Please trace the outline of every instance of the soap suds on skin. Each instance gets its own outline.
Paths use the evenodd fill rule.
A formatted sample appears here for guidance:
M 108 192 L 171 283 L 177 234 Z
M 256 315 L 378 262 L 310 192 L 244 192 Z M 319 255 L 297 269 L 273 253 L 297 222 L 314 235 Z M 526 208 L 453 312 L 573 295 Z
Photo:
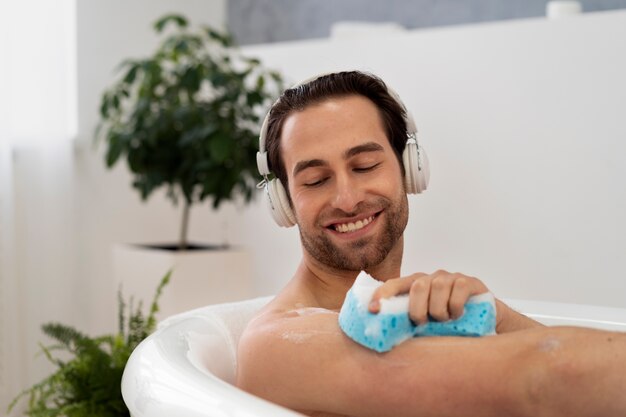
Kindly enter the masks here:
M 311 307 L 299 302 L 295 304 L 294 309 L 285 310 L 283 314 L 285 318 L 303 317 L 320 314 L 333 314 L 338 315 L 340 311 L 337 311 L 319 307 Z
M 301 330 L 295 330 L 291 331 L 287 331 L 282 333 L 281 338 L 288 341 L 292 342 L 296 344 L 301 344 L 306 342 L 310 339 L 317 336 L 326 335 L 335 335 L 339 332 L 324 331 L 312 330 L 299 331 Z
M 295 312 L 298 316 L 307 316 L 317 314 L 333 314 L 338 315 L 339 313 L 338 312 L 323 308 L 313 307 L 302 307 L 291 311 Z
M 549 336 L 539 342 L 538 349 L 541 351 L 550 353 L 555 351 L 559 349 L 561 345 L 560 339 L 554 336 Z
M 296 344 L 301 344 L 307 342 L 315 342 L 317 337 L 327 335 L 336 335 L 340 333 L 340 329 L 338 327 L 337 331 L 319 330 L 292 330 L 286 331 L 281 334 L 281 338 Z M 296 303 L 295 309 L 286 311 L 287 318 L 304 317 L 323 314 L 324 315 L 332 314 L 333 315 L 338 316 L 340 312 L 318 307 L 306 307 L 301 303 Z

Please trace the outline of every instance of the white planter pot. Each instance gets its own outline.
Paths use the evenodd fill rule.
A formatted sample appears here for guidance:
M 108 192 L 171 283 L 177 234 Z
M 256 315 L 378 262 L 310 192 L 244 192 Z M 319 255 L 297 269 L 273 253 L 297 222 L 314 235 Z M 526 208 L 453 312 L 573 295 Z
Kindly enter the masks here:
M 160 309 L 157 318 L 161 320 L 170 315 L 211 304 L 242 300 L 253 296 L 251 277 L 251 255 L 245 250 L 240 248 L 196 250 L 180 252 L 128 244 L 116 244 L 113 249 L 113 271 L 117 289 L 121 283 L 124 297 L 127 301 L 132 295 L 136 307 L 138 301 L 143 301 L 143 311 L 147 312 L 160 280 L 171 268 L 173 272 L 169 284 L 165 287 L 159 302 Z

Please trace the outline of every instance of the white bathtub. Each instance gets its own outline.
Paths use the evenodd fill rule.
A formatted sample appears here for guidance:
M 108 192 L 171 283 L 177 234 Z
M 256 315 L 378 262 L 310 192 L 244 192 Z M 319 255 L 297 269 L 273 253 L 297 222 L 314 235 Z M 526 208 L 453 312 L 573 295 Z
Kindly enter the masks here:
M 158 330 L 141 343 L 131 356 L 124 372 L 122 383 L 123 398 L 133 417 L 199 417 L 262 416 L 283 417 L 300 415 L 242 391 L 233 386 L 235 375 L 237 342 L 246 323 L 259 308 L 269 301 L 270 296 L 241 302 L 208 306 L 171 317 L 161 323 Z M 513 300 L 504 300 L 512 307 L 547 325 L 563 325 L 582 326 L 626 332 L 626 309 L 599 307 L 595 306 Z

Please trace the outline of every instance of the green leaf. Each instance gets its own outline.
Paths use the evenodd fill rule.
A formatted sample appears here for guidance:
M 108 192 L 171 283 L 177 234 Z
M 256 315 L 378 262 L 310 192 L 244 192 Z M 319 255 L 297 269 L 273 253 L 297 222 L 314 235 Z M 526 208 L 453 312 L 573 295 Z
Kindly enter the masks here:
M 189 51 L 189 45 L 186 39 L 181 39 L 175 43 L 174 50 L 175 51 L 180 54 L 184 54 L 184 53 Z
M 136 64 L 133 64 L 124 77 L 123 82 L 127 84 L 132 84 L 134 81 L 136 77 L 138 71 L 141 67 L 140 65 L 135 63 Z
M 115 72 L 119 71 L 128 66 L 133 65 L 137 62 L 133 59 L 124 59 L 120 64 L 119 63 L 115 69 Z
M 120 100 L 118 96 L 117 95 L 113 95 L 112 100 L 111 98 L 111 103 L 112 107 L 116 110 L 118 110 L 120 105 Z
M 191 144 L 197 142 L 210 136 L 219 129 L 219 126 L 213 123 L 209 123 L 204 126 L 199 126 L 189 130 L 185 131 L 181 137 L 180 142 L 179 141 L 181 147 L 189 146 Z
M 232 148 L 232 142 L 229 137 L 222 135 L 216 135 L 209 144 L 209 148 L 211 153 L 212 158 L 218 163 L 222 163 L 230 156 Z
M 118 299 L 118 334 L 124 336 L 125 334 L 125 309 L 126 305 L 123 298 L 121 288 L 121 283 L 117 293 Z
M 220 32 L 209 27 L 205 27 L 205 30 L 210 39 L 214 39 L 213 40 L 218 42 L 224 47 L 229 47 L 233 45 L 233 40 L 231 36 L 229 34 L 225 33 L 220 33 Z
M 246 99 L 248 106 L 254 107 L 255 106 L 262 103 L 264 99 L 262 95 L 256 91 L 252 91 L 247 94 Z
M 252 66 L 257 66 L 261 64 L 261 61 L 257 58 L 244 58 L 245 62 Z
M 109 96 L 108 92 L 105 92 L 102 97 L 101 101 L 100 110 L 99 110 L 101 118 L 105 119 L 109 117 L 109 111 L 108 113 L 109 105 Z
M 270 75 L 275 82 L 281 83 L 282 81 L 282 77 L 279 73 L 274 71 L 270 71 L 268 74 Z
M 188 27 L 188 22 L 186 18 L 181 15 L 175 14 L 170 14 L 161 18 L 155 22 L 153 26 L 155 30 L 159 33 L 161 33 L 167 24 L 171 22 L 175 24 L 180 28 Z
M 109 147 L 106 154 L 106 164 L 107 168 L 113 167 L 121 155 L 124 148 L 122 141 L 120 140 L 120 136 L 113 134 L 108 137 Z
M 261 75 L 260 75 L 257 77 L 257 81 L 256 86 L 257 90 L 262 91 L 265 85 L 265 78 Z
M 158 304 L 158 300 L 160 299 L 162 292 L 165 286 L 170 282 L 172 272 L 171 268 L 161 280 L 158 286 L 154 297 L 151 306 L 150 311 L 146 322 L 147 330 L 150 332 L 154 331 L 156 324 L 156 314 L 159 310 Z
M 181 85 L 188 91 L 195 92 L 199 90 L 201 81 L 200 72 L 199 67 L 193 66 L 186 69 L 181 79 Z

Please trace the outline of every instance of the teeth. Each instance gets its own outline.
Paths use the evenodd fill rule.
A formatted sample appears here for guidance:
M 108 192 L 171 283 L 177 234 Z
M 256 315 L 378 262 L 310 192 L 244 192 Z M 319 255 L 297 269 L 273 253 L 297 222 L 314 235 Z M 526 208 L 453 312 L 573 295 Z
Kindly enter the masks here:
M 360 220 L 355 223 L 349 223 L 337 224 L 334 226 L 335 230 L 341 233 L 352 232 L 360 229 L 366 226 L 373 221 L 374 217 L 375 216 L 371 216 L 365 219 Z

